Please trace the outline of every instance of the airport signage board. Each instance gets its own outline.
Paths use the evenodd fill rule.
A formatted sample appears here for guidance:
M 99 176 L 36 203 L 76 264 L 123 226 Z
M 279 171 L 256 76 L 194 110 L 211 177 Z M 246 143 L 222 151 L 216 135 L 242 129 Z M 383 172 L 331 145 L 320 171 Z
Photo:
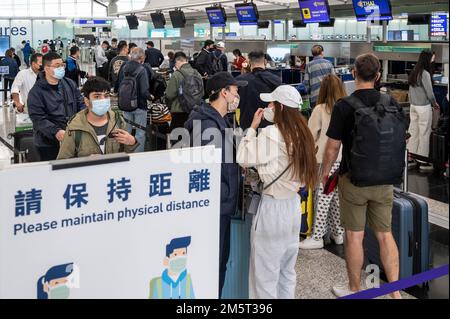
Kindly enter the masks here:
M 250 4 L 243 4 L 235 5 L 235 8 L 238 20 L 240 25 L 257 25 L 258 23 L 258 15 L 256 7 L 253 3 L 248 3 Z
M 226 17 L 224 16 L 224 12 L 223 8 L 219 7 L 213 7 L 209 8 L 206 8 L 206 12 L 211 26 L 214 27 L 222 27 L 226 26 Z
M 306 23 L 315 23 L 330 22 L 328 0 L 299 0 L 299 3 L 303 20 Z
M 358 21 L 369 21 L 392 20 L 392 10 L 390 0 L 352 0 L 355 14 Z
M 430 26 L 430 36 L 437 37 L 445 37 L 447 34 L 447 14 L 443 13 L 434 13 L 431 15 Z
M 0 298 L 52 299 L 105 298 L 218 298 L 220 201 L 221 150 L 208 146 L 198 148 L 131 154 L 128 161 L 52 170 L 52 162 L 14 165 L 0 171 L 0 275 Z
M 111 20 L 96 20 L 78 19 L 74 19 L 72 23 L 76 26 L 88 27 L 105 26 L 109 26 L 113 23 L 112 22 Z

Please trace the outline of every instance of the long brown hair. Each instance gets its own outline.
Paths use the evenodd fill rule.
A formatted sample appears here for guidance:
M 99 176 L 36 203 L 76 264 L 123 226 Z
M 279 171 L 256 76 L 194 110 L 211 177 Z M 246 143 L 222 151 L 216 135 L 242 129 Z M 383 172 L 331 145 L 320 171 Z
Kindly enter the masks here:
M 283 108 L 279 102 L 274 102 L 275 108 L 274 120 L 284 139 L 292 167 L 294 178 L 297 178 L 309 188 L 315 188 L 318 179 L 317 172 L 317 163 L 315 153 L 315 145 L 313 137 L 309 129 L 305 118 L 298 109 L 288 107 L 284 106 Z
M 333 74 L 329 74 L 323 78 L 321 84 L 319 93 L 316 105 L 325 104 L 325 107 L 328 113 L 331 114 L 333 110 L 335 103 L 340 99 L 348 95 L 347 94 L 343 83 L 339 77 Z

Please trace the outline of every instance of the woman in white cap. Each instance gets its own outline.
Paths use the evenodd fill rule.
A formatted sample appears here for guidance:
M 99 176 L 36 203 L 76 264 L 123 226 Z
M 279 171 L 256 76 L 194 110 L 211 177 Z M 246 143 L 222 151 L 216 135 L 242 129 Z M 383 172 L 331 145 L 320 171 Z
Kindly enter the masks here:
M 299 188 L 303 186 L 315 188 L 317 179 L 315 149 L 313 137 L 308 127 L 306 119 L 300 114 L 300 108 L 303 102 L 299 93 L 295 88 L 287 85 L 281 85 L 271 93 L 260 95 L 261 101 L 270 102 L 267 108 L 258 110 L 255 114 L 252 124 L 239 146 L 237 154 L 237 162 L 244 167 L 256 167 L 264 187 L 262 197 L 257 214 L 253 220 L 251 235 L 251 246 L 249 284 L 249 290 L 250 298 L 290 299 L 295 297 L 296 277 L 295 267 L 299 246 L 299 237 L 301 222 L 300 198 L 298 194 Z M 274 124 L 260 130 L 257 135 L 257 129 L 263 117 Z

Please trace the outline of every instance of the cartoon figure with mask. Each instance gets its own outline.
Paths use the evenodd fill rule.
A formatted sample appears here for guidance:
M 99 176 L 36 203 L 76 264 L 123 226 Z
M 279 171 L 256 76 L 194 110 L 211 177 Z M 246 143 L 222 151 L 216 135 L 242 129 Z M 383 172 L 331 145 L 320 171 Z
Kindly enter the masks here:
M 37 283 L 37 299 L 68 299 L 70 295 L 70 288 L 79 288 L 79 270 L 77 266 L 73 263 L 65 264 L 54 266 L 49 269 L 44 276 L 40 277 Z
M 187 248 L 191 242 L 191 236 L 175 238 L 174 237 L 166 247 L 166 256 L 163 263 L 166 268 L 163 272 L 161 277 L 153 278 L 150 283 L 150 299 L 194 299 L 195 297 L 191 278 L 186 269 L 187 263 Z

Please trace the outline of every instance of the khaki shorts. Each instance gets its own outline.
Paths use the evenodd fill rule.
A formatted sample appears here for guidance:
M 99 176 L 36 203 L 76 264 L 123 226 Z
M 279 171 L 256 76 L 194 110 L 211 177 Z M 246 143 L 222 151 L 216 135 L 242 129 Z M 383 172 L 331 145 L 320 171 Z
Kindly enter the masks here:
M 347 176 L 339 176 L 338 191 L 340 203 L 341 221 L 342 227 L 347 230 L 352 231 L 364 231 L 366 224 L 375 232 L 390 232 L 391 228 L 393 197 L 393 185 L 387 185 L 363 187 L 358 187 L 352 184 Z

